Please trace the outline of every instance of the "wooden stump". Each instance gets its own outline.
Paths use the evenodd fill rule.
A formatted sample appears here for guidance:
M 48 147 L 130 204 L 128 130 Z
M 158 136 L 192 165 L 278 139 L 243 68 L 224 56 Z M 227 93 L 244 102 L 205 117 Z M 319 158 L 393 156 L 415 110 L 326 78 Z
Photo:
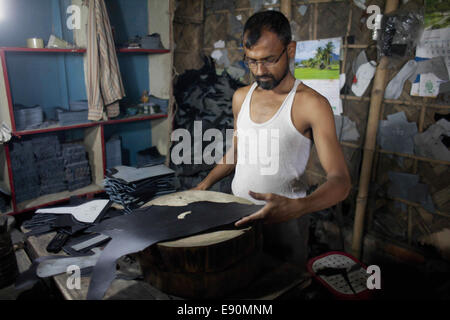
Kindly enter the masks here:
M 260 260 L 262 248 L 262 230 L 261 226 L 256 225 L 242 229 L 228 228 L 172 241 L 162 242 L 147 248 L 138 255 L 145 279 L 160 290 L 173 295 L 189 298 L 213 298 L 222 297 L 247 285 L 260 273 Z M 144 206 L 157 205 L 183 206 L 195 201 L 207 201 L 227 203 L 234 202 L 252 204 L 249 200 L 222 193 L 209 191 L 197 191 L 191 190 L 163 196 L 150 202 Z

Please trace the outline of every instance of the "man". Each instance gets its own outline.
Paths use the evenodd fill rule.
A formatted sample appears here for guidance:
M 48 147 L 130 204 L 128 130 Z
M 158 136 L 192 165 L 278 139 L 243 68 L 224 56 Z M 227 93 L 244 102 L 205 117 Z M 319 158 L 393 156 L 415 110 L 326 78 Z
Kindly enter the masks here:
M 289 60 L 295 57 L 296 43 L 292 41 L 290 26 L 285 16 L 277 11 L 266 11 L 254 14 L 244 25 L 243 41 L 245 53 L 244 60 L 256 81 L 253 85 L 238 89 L 233 96 L 232 107 L 234 118 L 234 129 L 237 134 L 234 139 L 234 146 L 223 159 L 195 189 L 205 190 L 224 177 L 235 171 L 232 187 L 233 195 L 247 198 L 258 204 L 265 204 L 262 209 L 238 221 L 235 226 L 241 226 L 253 221 L 262 219 L 265 224 L 265 245 L 270 251 L 282 254 L 289 260 L 304 265 L 307 257 L 306 247 L 308 234 L 308 222 L 305 215 L 333 206 L 347 197 L 351 187 L 350 177 L 336 133 L 332 110 L 326 98 L 294 78 L 289 69 Z M 248 156 L 255 152 L 249 149 L 255 146 L 256 140 L 240 134 L 244 130 L 253 130 L 258 133 L 267 132 L 256 137 L 265 137 L 261 140 L 269 143 L 278 137 L 276 148 L 279 152 L 271 160 L 280 160 L 275 174 L 263 174 L 263 158 L 256 164 L 248 161 Z M 308 161 L 312 141 L 314 141 L 321 164 L 327 174 L 327 181 L 307 197 L 303 175 Z M 234 157 L 234 162 L 226 162 L 231 152 Z M 270 137 L 271 132 L 278 133 Z

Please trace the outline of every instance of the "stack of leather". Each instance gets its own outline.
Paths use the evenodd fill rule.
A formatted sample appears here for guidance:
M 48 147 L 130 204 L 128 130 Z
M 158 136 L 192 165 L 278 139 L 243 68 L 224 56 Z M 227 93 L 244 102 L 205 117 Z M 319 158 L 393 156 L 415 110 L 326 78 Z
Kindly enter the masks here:
M 106 142 L 106 167 L 107 169 L 112 168 L 116 166 L 122 165 L 122 157 L 121 140 L 120 136 L 116 135 L 114 135 L 107 141 Z
M 40 195 L 43 195 L 55 193 L 67 190 L 67 185 L 64 176 L 64 160 L 61 155 L 61 145 L 57 136 L 53 135 L 50 136 L 36 137 L 32 139 L 33 150 L 37 164 L 40 181 Z
M 61 144 L 56 135 L 49 135 L 33 137 L 29 140 L 18 142 L 13 142 L 11 150 L 11 159 L 13 174 L 13 179 L 17 203 L 44 195 L 68 190 L 72 191 L 91 184 L 91 178 L 89 161 L 87 159 L 85 147 L 81 144 L 75 143 L 71 143 Z
M 104 181 L 105 190 L 110 198 L 110 200 L 123 206 L 126 213 L 131 213 L 131 211 L 141 206 L 157 196 L 175 192 L 176 190 L 174 176 L 174 171 L 163 165 L 157 165 L 151 167 L 138 169 L 131 167 L 119 166 L 107 171 L 107 175 Z M 128 179 L 126 176 L 130 172 L 135 176 Z M 128 173 L 121 174 L 126 171 Z
M 36 162 L 34 157 L 32 141 L 23 141 L 21 142 L 15 142 L 11 143 L 11 163 L 13 174 L 13 181 L 16 199 L 17 203 L 27 200 L 39 197 L 40 193 L 40 181 Z
M 151 166 L 155 165 L 164 164 L 166 158 L 160 154 L 156 146 L 153 146 L 149 148 L 144 150 L 139 151 L 137 157 L 137 166 L 140 167 Z
M 68 111 L 61 108 L 56 108 L 57 118 L 58 118 L 58 122 L 61 126 L 65 126 L 83 123 L 89 122 L 88 119 L 88 110 L 74 111 Z
M 35 129 L 40 127 L 44 120 L 44 116 L 42 107 L 38 105 L 29 107 L 24 105 L 16 104 L 14 107 L 14 114 L 15 120 L 16 130 L 20 131 L 23 130 Z
M 181 128 L 188 130 L 193 137 L 194 135 L 194 121 L 201 121 L 202 133 L 211 128 L 220 130 L 225 140 L 226 134 L 226 129 L 233 129 L 232 98 L 235 90 L 245 85 L 244 84 L 232 78 L 227 72 L 223 72 L 220 76 L 217 75 L 214 63 L 211 58 L 205 58 L 205 64 L 200 70 L 188 70 L 183 74 L 179 76 L 174 88 L 175 97 L 179 108 L 175 116 L 174 123 L 174 129 Z M 210 170 L 214 168 L 215 164 L 194 164 L 194 153 L 192 153 L 191 164 L 184 164 L 171 166 L 176 172 L 182 190 L 190 189 L 195 186 L 206 177 Z M 230 175 L 219 183 L 213 186 L 211 190 L 229 193 L 231 192 L 231 182 L 234 175 Z M 211 143 L 208 140 L 203 142 L 202 150 Z M 225 154 L 227 146 L 224 142 L 223 154 Z M 192 141 L 192 150 L 193 150 L 194 141 Z
M 69 192 L 86 186 L 91 184 L 91 180 L 90 167 L 89 162 L 86 156 L 86 151 L 84 146 L 80 144 L 74 143 L 63 144 L 63 149 L 62 153 L 65 165 L 65 180 L 67 181 Z

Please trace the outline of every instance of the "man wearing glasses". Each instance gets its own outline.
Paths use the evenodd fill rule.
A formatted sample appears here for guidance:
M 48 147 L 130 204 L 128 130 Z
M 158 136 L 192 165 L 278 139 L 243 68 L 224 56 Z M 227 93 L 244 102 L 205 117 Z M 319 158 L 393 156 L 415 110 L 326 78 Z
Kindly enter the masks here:
M 261 219 L 265 222 L 264 241 L 267 250 L 304 267 L 307 257 L 307 247 L 309 222 L 307 214 L 331 207 L 347 197 L 351 187 L 351 181 L 341 148 L 336 136 L 334 117 L 329 102 L 317 92 L 294 78 L 289 68 L 289 60 L 294 58 L 297 44 L 292 41 L 290 25 L 287 19 L 282 13 L 275 11 L 264 11 L 255 14 L 249 18 L 245 25 L 243 34 L 244 60 L 255 80 L 254 84 L 238 89 L 234 94 L 232 104 L 235 131 L 234 146 L 227 152 L 234 155 L 232 163 L 226 156 L 195 189 L 204 191 L 221 179 L 235 171 L 232 187 L 233 194 L 264 205 L 262 209 L 238 221 L 236 227 Z M 245 160 L 253 144 L 262 142 L 240 137 L 241 130 L 251 130 L 260 133 L 259 137 L 264 137 L 269 145 L 274 137 L 269 134 L 276 131 L 279 165 L 276 174 L 260 174 L 265 161 L 252 163 Z M 314 143 L 322 166 L 327 174 L 327 180 L 310 195 L 306 195 L 307 187 L 304 176 L 312 143 Z

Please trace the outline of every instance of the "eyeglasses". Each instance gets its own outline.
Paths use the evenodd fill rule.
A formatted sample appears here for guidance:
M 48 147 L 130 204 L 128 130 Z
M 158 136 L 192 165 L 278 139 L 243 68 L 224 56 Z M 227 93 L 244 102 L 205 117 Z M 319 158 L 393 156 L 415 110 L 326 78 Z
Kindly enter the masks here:
M 247 67 L 252 69 L 256 68 L 258 63 L 267 68 L 269 68 L 273 66 L 279 62 L 277 61 L 279 61 L 286 50 L 286 46 L 284 49 L 278 57 L 279 58 L 270 58 L 262 60 L 260 60 L 248 59 L 244 54 L 244 60 L 243 58 L 244 63 Z

